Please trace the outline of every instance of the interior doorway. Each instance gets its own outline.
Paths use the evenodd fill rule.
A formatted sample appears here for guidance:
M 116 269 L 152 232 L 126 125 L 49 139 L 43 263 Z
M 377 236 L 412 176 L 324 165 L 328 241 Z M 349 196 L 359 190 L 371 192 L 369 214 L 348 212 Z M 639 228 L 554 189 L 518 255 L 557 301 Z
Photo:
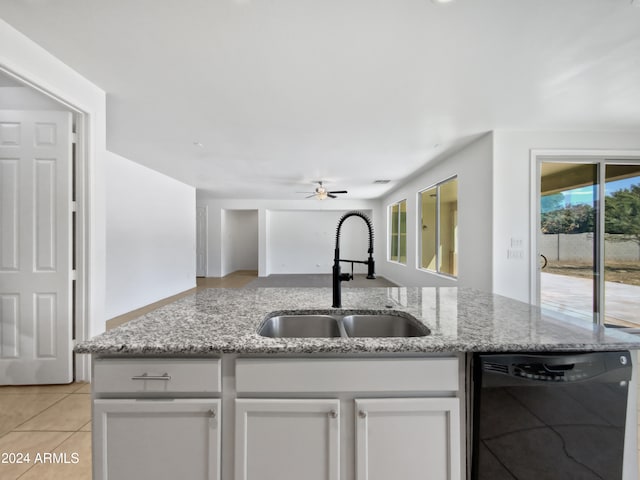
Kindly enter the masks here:
M 72 352 L 74 340 L 85 336 L 86 303 L 85 260 L 86 192 L 84 178 L 86 172 L 84 160 L 85 152 L 84 136 L 86 117 L 80 112 L 0 68 L 0 108 L 2 112 L 0 140 L 0 183 L 3 194 L 0 198 L 0 317 L 0 384 L 38 384 L 71 383 L 75 376 L 74 368 L 80 370 L 79 378 L 84 378 L 84 362 L 76 363 Z
M 562 312 L 577 318 L 608 326 L 640 328 L 637 312 L 640 305 L 640 159 L 578 158 L 542 158 L 538 160 L 537 250 L 539 255 L 538 284 L 539 304 L 544 308 Z
M 259 227 L 258 210 L 252 209 L 223 209 L 222 214 L 222 241 L 221 276 L 224 277 L 231 273 L 239 271 L 257 271 L 259 260 Z

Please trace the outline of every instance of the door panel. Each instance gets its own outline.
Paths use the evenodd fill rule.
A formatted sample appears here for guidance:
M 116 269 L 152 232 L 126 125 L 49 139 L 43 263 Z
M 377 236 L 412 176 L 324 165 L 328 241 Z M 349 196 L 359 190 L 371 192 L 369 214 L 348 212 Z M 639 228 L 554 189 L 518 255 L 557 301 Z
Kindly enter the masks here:
M 242 480 L 338 480 L 340 469 L 339 457 L 340 437 L 339 419 L 340 405 L 339 400 L 329 399 L 237 399 L 236 404 L 236 417 L 235 480 Z
M 640 165 L 637 161 L 608 159 L 577 159 L 571 162 L 550 160 L 541 162 L 539 200 L 540 214 L 538 251 L 541 255 L 540 286 L 540 305 L 579 318 L 618 327 L 640 327 L 637 315 L 640 300 Z
M 640 293 L 640 165 L 606 165 L 605 174 L 604 263 L 604 320 L 606 324 L 627 327 L 640 327 L 638 316 Z
M 18 198 L 18 173 L 19 159 L 4 158 L 0 160 L 0 191 L 2 194 L 0 217 L 1 226 L 0 235 L 0 272 L 17 271 L 19 267 L 18 242 L 18 207 L 19 203 Z
M 19 311 L 19 295 L 13 294 L 0 295 L 0 318 L 2 319 L 1 326 L 0 358 L 16 358 L 18 355 L 18 333 Z
M 542 162 L 540 188 L 540 223 L 539 252 L 544 260 L 540 278 L 541 294 L 541 306 L 572 315 L 590 322 L 594 319 L 596 276 L 596 245 L 595 241 L 596 225 L 595 211 L 598 191 L 598 176 L 597 165 L 591 164 L 552 162 Z
M 196 277 L 206 277 L 207 273 L 207 254 L 206 256 L 207 248 L 207 207 L 196 207 L 196 243 Z
M 56 161 L 48 159 L 35 159 L 35 206 L 34 210 L 35 224 L 34 236 L 36 257 L 34 263 L 36 272 L 56 271 L 56 248 L 55 228 L 56 194 L 55 188 L 56 176 Z
M 427 471 L 429 480 L 461 480 L 461 474 L 459 402 L 458 398 L 430 398 L 390 399 L 356 399 L 356 480 L 384 480 L 394 478 L 406 480 L 423 480 Z
M 93 478 L 97 480 L 154 480 L 159 479 L 220 480 L 220 399 L 172 399 L 166 400 L 118 399 L 108 400 L 99 399 L 94 401 L 93 411 L 94 471 Z
M 17 384 L 68 383 L 72 381 L 72 308 L 71 293 L 72 271 L 72 195 L 71 149 L 72 141 L 72 115 L 68 112 L 5 111 L 0 112 L 0 232 L 0 384 Z

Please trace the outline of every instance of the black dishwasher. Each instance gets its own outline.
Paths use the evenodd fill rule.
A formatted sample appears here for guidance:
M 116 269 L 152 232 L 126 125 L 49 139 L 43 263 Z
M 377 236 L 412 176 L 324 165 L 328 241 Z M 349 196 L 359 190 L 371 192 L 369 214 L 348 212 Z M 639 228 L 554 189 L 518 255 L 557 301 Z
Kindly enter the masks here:
M 472 480 L 586 480 L 595 479 L 620 480 L 622 476 L 627 398 L 632 365 L 629 352 L 599 352 L 595 353 L 529 354 L 474 354 L 472 365 L 474 385 L 473 390 L 473 407 Z

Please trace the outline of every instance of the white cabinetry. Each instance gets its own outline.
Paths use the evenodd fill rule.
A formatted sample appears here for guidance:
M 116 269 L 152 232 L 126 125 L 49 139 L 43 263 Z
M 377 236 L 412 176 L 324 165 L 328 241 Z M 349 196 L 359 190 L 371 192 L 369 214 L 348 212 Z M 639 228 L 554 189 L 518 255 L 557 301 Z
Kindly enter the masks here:
M 459 415 L 460 403 L 458 398 L 391 398 L 387 399 L 356 399 L 356 480 L 384 480 L 395 478 L 406 480 L 444 480 L 460 478 L 460 424 Z
M 440 355 L 425 357 L 356 357 L 320 356 L 299 357 L 269 356 L 242 358 L 229 354 L 221 358 L 93 358 L 93 480 L 384 480 L 397 478 L 404 480 L 462 480 L 464 450 L 464 407 L 460 356 Z
M 238 399 L 236 403 L 236 442 L 235 457 L 236 479 L 241 480 L 273 479 L 284 480 L 339 480 L 340 429 L 339 424 L 340 401 L 332 399 Z
M 93 365 L 93 480 L 161 480 L 165 479 L 220 480 L 220 450 L 221 400 L 213 397 L 220 396 L 220 359 L 95 359 Z
M 94 450 L 96 469 L 93 479 L 114 480 L 153 480 L 166 479 L 219 480 L 220 436 L 219 421 L 220 401 L 216 399 L 174 399 L 170 400 L 108 399 L 94 401 L 93 439 L 96 443 Z
M 436 357 L 432 358 L 390 358 L 386 359 L 324 358 L 285 359 L 279 358 L 241 358 L 236 361 L 236 437 L 235 480 L 307 479 L 328 480 L 385 480 L 393 478 L 406 479 L 460 480 L 462 468 L 461 402 L 458 394 L 460 382 L 458 357 Z

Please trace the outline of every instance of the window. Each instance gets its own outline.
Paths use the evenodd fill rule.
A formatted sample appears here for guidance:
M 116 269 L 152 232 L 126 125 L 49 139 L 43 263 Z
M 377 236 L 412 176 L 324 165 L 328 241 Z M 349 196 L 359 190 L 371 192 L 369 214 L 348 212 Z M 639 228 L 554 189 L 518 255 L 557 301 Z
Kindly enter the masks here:
M 389 246 L 390 244 L 389 258 L 390 260 L 404 264 L 406 264 L 406 200 L 403 200 L 394 204 L 389 207 L 389 219 L 390 223 L 389 227 L 390 237 Z
M 457 190 L 457 176 L 438 184 L 419 193 L 419 200 L 421 216 L 420 249 L 420 268 L 452 276 L 457 276 L 457 258 L 458 254 L 457 229 L 457 215 L 458 211 Z

